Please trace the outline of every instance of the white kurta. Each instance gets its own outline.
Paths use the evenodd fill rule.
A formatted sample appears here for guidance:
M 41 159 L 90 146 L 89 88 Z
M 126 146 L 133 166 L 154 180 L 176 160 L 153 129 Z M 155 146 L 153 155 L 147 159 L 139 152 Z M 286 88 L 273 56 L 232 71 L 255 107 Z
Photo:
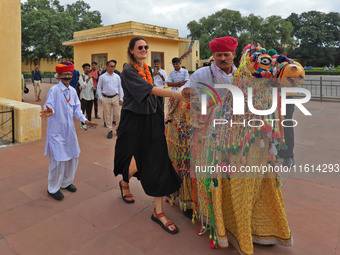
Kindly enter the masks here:
M 189 81 L 178 90 L 181 91 L 185 88 L 188 87 L 196 88 L 195 87 L 199 86 L 198 83 L 201 82 L 205 83 L 212 86 L 213 87 L 215 87 L 215 84 L 230 84 L 232 80 L 233 76 L 237 70 L 237 68 L 233 65 L 232 69 L 232 73 L 228 74 L 227 74 L 222 70 L 218 67 L 216 65 L 216 70 L 218 71 L 218 75 L 216 76 L 213 75 L 212 71 L 210 66 L 204 67 L 201 68 L 195 71 L 191 76 Z
M 44 108 L 45 110 L 47 104 L 52 109 L 53 113 L 47 120 L 47 130 L 45 152 L 45 156 L 48 154 L 52 155 L 56 161 L 67 161 L 71 159 L 79 157 L 80 150 L 74 125 L 73 116 L 84 123 L 87 120 L 81 110 L 80 103 L 75 89 L 69 85 L 68 89 L 61 81 L 58 84 L 50 88 Z M 66 101 L 70 99 L 69 103 Z

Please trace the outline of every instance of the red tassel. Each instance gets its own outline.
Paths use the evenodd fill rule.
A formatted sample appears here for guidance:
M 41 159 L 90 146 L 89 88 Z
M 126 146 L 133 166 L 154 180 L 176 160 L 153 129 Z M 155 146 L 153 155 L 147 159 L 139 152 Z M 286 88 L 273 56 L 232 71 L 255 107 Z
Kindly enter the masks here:
M 281 138 L 281 134 L 275 131 L 274 131 L 272 135 L 272 137 L 277 138 Z

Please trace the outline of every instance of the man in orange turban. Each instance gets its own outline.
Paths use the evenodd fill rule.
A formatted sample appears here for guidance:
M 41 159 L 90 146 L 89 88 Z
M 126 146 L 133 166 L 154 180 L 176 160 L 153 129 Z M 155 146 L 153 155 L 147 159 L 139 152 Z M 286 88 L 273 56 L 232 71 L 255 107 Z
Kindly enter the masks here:
M 59 188 L 66 189 L 71 192 L 75 192 L 77 190 L 73 183 L 74 178 L 77 167 L 80 150 L 74 125 L 73 116 L 90 126 L 97 126 L 98 124 L 87 120 L 81 110 L 80 103 L 75 89 L 69 85 L 72 78 L 72 74 L 75 66 L 69 61 L 59 63 L 56 67 L 56 71 L 60 80 L 59 83 L 50 88 L 44 108 L 40 116 L 47 120 L 47 128 L 45 152 L 45 156 L 48 154 L 50 158 L 49 163 L 48 190 L 48 194 L 57 200 L 61 200 L 65 197 Z

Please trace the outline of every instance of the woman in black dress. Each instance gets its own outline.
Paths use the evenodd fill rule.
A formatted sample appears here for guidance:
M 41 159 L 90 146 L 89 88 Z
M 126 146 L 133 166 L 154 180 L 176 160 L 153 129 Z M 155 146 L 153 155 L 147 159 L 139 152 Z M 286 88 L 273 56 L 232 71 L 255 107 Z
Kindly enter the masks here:
M 119 183 L 123 200 L 127 203 L 133 203 L 134 199 L 129 189 L 129 180 L 132 176 L 136 176 L 141 182 L 143 188 L 146 194 L 154 197 L 155 208 L 152 216 L 152 220 L 160 224 L 165 231 L 174 234 L 178 232 L 178 228 L 170 221 L 165 216 L 163 212 L 163 197 L 171 194 L 180 188 L 181 180 L 173 167 L 168 155 L 167 145 L 164 133 L 164 113 L 157 97 L 173 97 L 181 100 L 190 101 L 182 96 L 181 92 L 168 90 L 154 86 L 150 67 L 144 62 L 147 57 L 148 45 L 143 37 L 136 37 L 131 39 L 128 49 L 128 54 L 130 62 L 124 69 L 121 75 L 122 85 L 124 92 L 124 102 L 122 107 L 120 123 L 117 132 L 117 138 L 115 150 L 114 169 L 115 175 L 122 174 L 123 178 Z

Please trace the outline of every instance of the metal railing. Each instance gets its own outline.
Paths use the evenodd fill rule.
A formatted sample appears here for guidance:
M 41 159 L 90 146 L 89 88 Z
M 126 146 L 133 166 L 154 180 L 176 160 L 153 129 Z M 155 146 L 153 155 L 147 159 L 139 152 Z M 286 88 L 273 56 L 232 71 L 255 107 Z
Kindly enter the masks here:
M 13 110 L 1 111 L 0 112 L 0 145 L 11 143 L 15 143 L 14 121 L 14 110 L 12 109 Z M 8 127 L 8 124 L 11 123 L 11 127 Z M 7 116 L 10 115 L 10 117 Z
M 321 75 L 319 79 L 306 79 L 302 86 L 300 87 L 308 89 L 311 93 L 313 99 L 321 101 L 321 102 L 325 100 L 340 101 L 340 79 L 336 80 L 334 79 L 332 80 L 324 79 Z
M 48 73 L 44 73 L 42 76 L 42 82 L 49 83 L 58 83 L 59 81 L 54 77 L 54 73 L 50 72 Z M 31 79 L 31 75 L 29 74 L 24 74 L 24 78 L 27 83 L 32 83 Z

